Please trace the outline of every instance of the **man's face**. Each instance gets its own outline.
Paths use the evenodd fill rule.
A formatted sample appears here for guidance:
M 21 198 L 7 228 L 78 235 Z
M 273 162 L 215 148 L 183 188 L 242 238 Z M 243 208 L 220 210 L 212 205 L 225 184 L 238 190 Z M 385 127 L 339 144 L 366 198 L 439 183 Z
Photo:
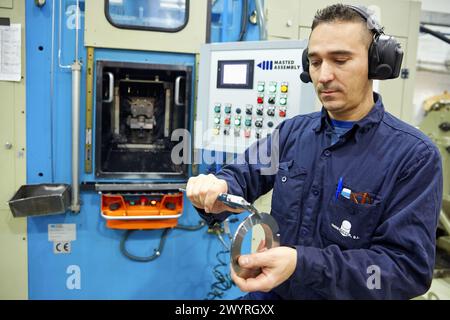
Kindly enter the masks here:
M 319 98 L 325 108 L 330 112 L 336 115 L 340 115 L 351 114 L 368 95 L 372 93 L 372 82 L 368 78 L 368 49 L 370 41 L 370 35 L 367 31 L 366 27 L 363 23 L 355 22 L 332 22 L 330 23 L 321 23 L 312 31 L 309 42 L 308 48 L 308 52 L 310 64 L 309 72 Z

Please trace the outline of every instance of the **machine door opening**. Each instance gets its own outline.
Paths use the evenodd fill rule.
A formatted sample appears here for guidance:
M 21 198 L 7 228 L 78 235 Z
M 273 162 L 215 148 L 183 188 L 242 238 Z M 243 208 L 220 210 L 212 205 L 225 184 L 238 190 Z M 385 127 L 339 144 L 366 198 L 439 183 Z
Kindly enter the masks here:
M 190 99 L 191 67 L 171 65 L 163 65 L 98 61 L 97 66 L 96 135 L 96 146 L 95 150 L 96 176 L 110 178 L 187 179 L 187 164 L 174 164 L 171 158 L 172 148 L 179 141 L 171 141 L 172 132 L 177 129 L 188 129 L 189 118 L 188 107 Z

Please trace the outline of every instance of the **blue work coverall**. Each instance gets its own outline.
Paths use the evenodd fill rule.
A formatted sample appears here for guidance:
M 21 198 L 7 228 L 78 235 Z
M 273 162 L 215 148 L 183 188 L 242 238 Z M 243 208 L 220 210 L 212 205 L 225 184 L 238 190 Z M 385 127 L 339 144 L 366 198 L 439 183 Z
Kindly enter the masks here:
M 215 175 L 227 181 L 228 193 L 241 196 L 252 202 L 273 188 L 271 213 L 279 224 L 281 237 L 281 245 L 297 248 L 297 264 L 295 272 L 282 284 L 268 293 L 254 292 L 245 297 L 252 299 L 409 299 L 424 293 L 430 286 L 434 267 L 436 231 L 442 198 L 442 169 L 439 151 L 426 135 L 385 111 L 380 95 L 374 93 L 375 104 L 367 116 L 354 124 L 335 144 L 331 144 L 332 128 L 326 110 L 310 114 L 297 116 L 281 123 L 278 128 L 279 143 L 275 143 L 275 133 L 253 145 L 233 164 L 227 165 Z M 344 188 L 355 193 L 368 193 L 371 199 L 370 203 L 358 203 L 336 192 Z M 261 148 L 269 150 L 272 160 L 271 164 L 255 162 L 255 156 Z M 224 219 L 227 213 L 216 215 L 200 214 L 210 223 Z M 275 162 L 277 170 L 268 170 Z M 342 188 L 338 189 L 340 179 Z

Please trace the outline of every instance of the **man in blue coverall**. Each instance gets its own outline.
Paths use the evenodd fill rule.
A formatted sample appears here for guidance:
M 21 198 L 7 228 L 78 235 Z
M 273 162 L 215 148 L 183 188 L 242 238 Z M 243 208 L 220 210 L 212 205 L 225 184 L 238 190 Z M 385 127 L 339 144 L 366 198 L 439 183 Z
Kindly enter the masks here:
M 281 123 L 278 128 L 279 138 L 277 157 L 278 170 L 270 174 L 263 174 L 264 164 L 248 161 L 258 148 L 256 144 L 249 148 L 236 164 L 227 165 L 215 175 L 201 175 L 188 179 L 187 196 L 210 223 L 223 220 L 233 210 L 217 200 L 218 194 L 225 192 L 244 197 L 250 203 L 273 188 L 271 213 L 280 226 L 281 243 L 278 247 L 239 257 L 239 265 L 245 269 L 262 268 L 262 273 L 253 278 L 241 278 L 232 271 L 232 278 L 240 289 L 249 293 L 244 297 L 251 299 L 409 299 L 426 292 L 431 283 L 435 257 L 435 237 L 442 196 L 442 172 L 439 151 L 424 134 L 385 111 L 381 96 L 373 91 L 373 81 L 369 76 L 368 50 L 373 40 L 373 34 L 363 17 L 348 6 L 334 5 L 317 12 L 313 22 L 308 48 L 309 74 L 323 107 L 321 112 L 297 116 Z M 272 150 L 273 135 L 259 141 L 259 146 Z M 376 273 L 379 278 L 378 283 L 372 283 L 370 278 Z

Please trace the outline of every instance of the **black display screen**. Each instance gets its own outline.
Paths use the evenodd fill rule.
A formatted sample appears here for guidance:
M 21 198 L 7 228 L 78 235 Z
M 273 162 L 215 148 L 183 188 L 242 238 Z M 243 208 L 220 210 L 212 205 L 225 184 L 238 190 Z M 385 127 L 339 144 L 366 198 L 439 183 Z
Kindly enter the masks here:
M 254 60 L 218 60 L 217 79 L 217 88 L 247 89 L 253 89 Z

